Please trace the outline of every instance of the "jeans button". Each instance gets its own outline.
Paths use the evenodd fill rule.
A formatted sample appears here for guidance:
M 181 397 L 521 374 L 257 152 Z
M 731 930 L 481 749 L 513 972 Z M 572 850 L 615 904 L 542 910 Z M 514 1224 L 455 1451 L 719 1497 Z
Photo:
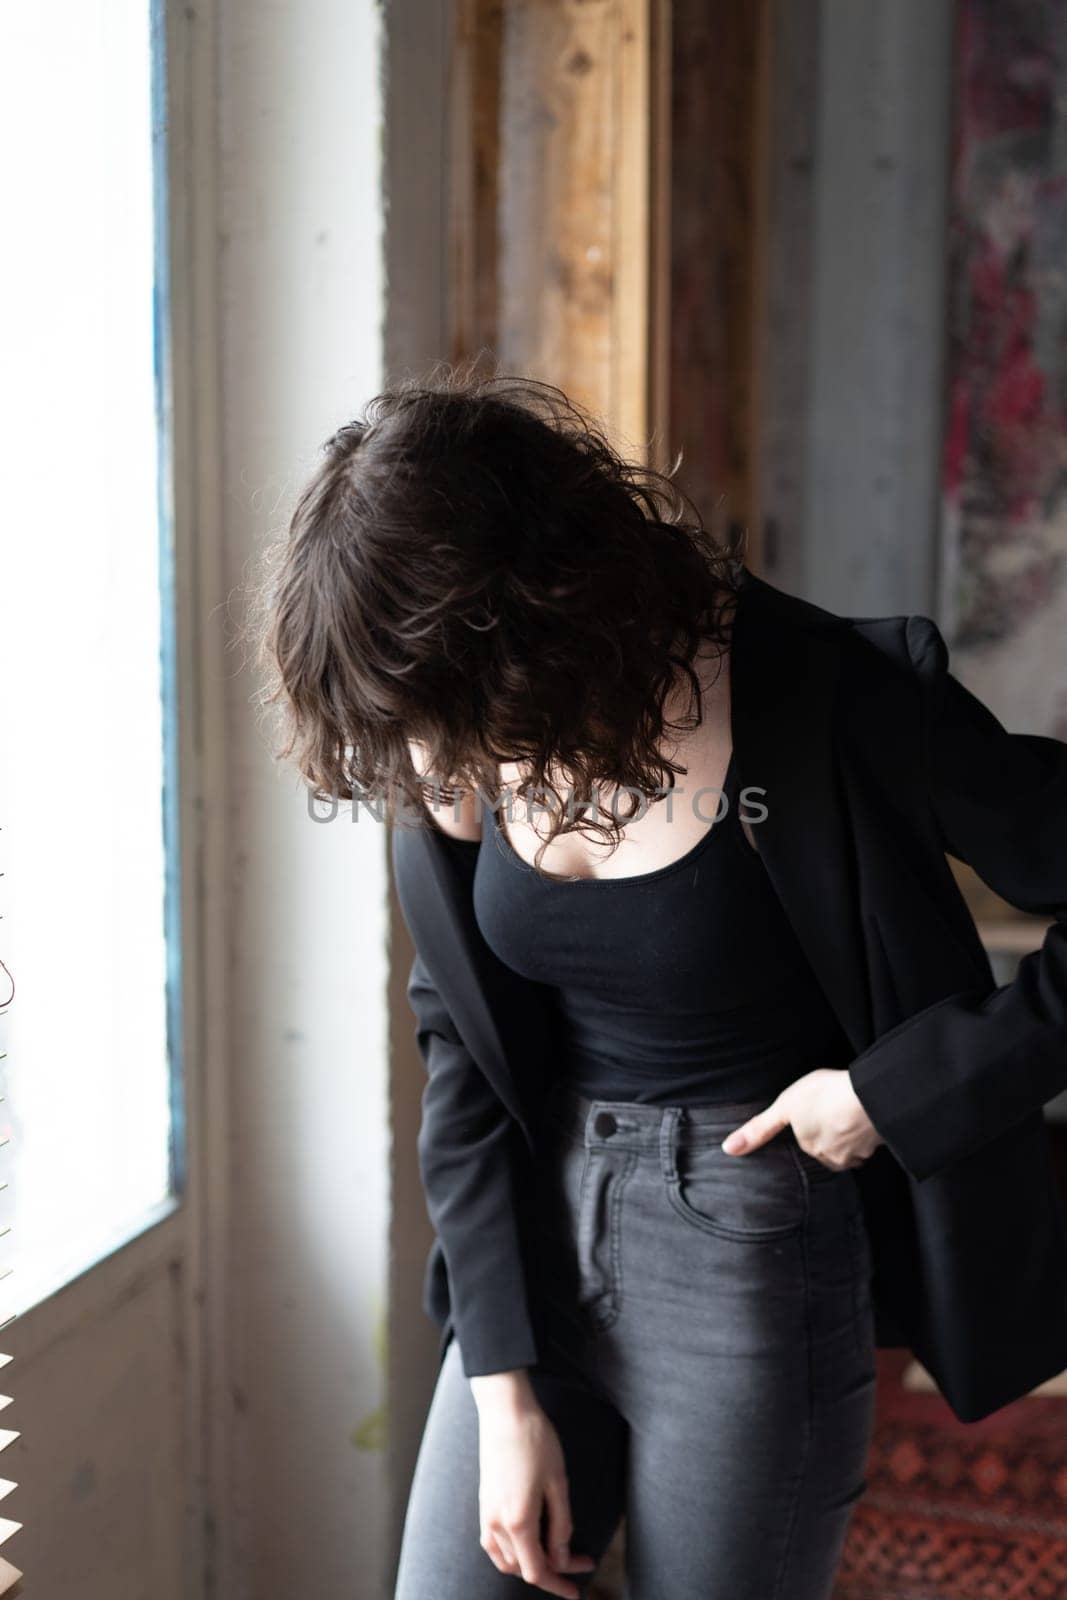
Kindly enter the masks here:
M 605 1111 L 599 1111 L 596 1116 L 593 1123 L 593 1130 L 596 1135 L 607 1138 L 617 1130 L 617 1122 L 612 1113 Z

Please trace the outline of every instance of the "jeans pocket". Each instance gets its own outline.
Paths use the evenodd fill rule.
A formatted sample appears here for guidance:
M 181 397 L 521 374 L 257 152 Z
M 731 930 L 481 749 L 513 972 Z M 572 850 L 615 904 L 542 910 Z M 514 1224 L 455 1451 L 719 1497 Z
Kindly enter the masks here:
M 797 1233 L 804 1225 L 808 1204 L 807 1178 L 789 1143 L 780 1138 L 738 1157 L 726 1154 L 719 1142 L 683 1142 L 677 1153 L 675 1175 L 667 1180 L 669 1200 L 676 1212 L 693 1227 L 731 1240 L 756 1242 L 783 1239 Z

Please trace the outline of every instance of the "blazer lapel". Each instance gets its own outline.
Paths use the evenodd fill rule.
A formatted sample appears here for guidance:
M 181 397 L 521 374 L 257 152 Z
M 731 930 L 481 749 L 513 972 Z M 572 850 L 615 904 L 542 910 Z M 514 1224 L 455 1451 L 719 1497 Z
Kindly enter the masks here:
M 740 791 L 747 786 L 757 790 L 749 799 L 767 808 L 767 818 L 752 825 L 764 865 L 820 983 L 857 1053 L 873 1041 L 873 1023 L 849 824 L 834 748 L 835 714 L 845 621 L 765 583 L 746 568 L 734 621 L 731 661 L 732 735 Z
M 515 1069 L 518 1062 L 529 1060 L 544 1072 L 551 1044 L 539 1000 L 535 1005 L 535 988 L 501 963 L 482 938 L 473 910 L 473 880 L 477 852 L 426 826 L 393 830 L 394 867 L 410 934 L 465 1044 L 529 1139 L 524 1086 Z

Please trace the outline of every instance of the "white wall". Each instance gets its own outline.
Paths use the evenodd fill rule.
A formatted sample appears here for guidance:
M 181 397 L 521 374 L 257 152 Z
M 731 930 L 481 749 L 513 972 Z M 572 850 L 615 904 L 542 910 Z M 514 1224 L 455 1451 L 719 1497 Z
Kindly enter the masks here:
M 236 650 L 215 688 L 225 698 L 228 748 L 229 930 L 227 985 L 230 1046 L 228 1229 L 227 1240 L 230 1481 L 219 1502 L 220 1600 L 295 1594 L 338 1600 L 386 1593 L 387 1489 L 382 1429 L 388 1233 L 387 886 L 384 827 L 367 818 L 314 825 L 295 777 L 275 768 L 252 702 L 257 679 Z M 221 343 L 221 496 L 229 618 L 219 612 L 219 627 L 238 621 L 251 557 L 283 528 L 296 491 L 322 440 L 381 386 L 383 269 L 381 257 L 379 11 L 371 0 L 218 0 L 219 228 L 218 308 Z
M 771 109 L 768 335 L 763 386 L 766 408 L 761 502 L 773 529 L 768 544 L 768 577 L 832 609 L 861 614 L 935 610 L 939 542 L 947 207 L 953 72 L 953 5 L 948 0 L 774 0 L 775 86 Z

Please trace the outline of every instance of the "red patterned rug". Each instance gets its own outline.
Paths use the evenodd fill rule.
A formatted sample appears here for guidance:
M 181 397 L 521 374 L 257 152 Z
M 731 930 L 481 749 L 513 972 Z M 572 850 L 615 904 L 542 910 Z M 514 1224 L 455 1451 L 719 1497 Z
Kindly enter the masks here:
M 905 1390 L 900 1381 L 908 1356 L 892 1351 L 879 1353 L 878 1413 L 868 1472 L 869 1488 L 854 1515 L 833 1600 L 1067 1600 L 1067 1399 L 1027 1396 L 978 1424 L 960 1424 L 939 1395 Z

